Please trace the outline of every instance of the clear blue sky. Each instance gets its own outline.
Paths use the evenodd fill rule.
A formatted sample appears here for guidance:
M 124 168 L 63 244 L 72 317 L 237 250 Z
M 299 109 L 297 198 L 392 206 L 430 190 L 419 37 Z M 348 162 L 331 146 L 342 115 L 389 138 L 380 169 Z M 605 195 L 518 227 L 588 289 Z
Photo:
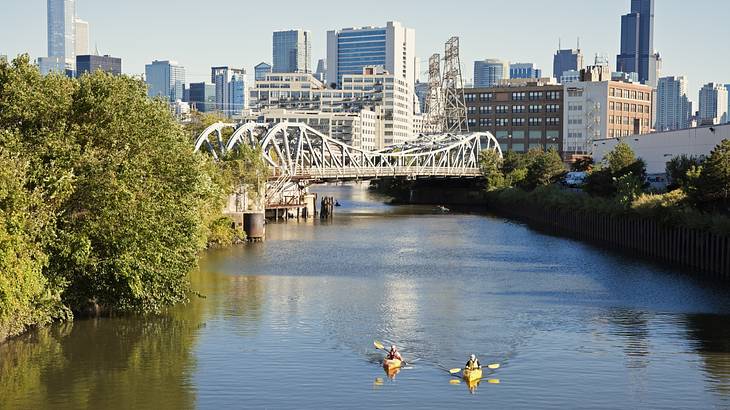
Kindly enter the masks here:
M 440 3 L 429 0 L 373 0 L 362 3 L 332 0 L 295 0 L 259 1 L 214 0 L 77 0 L 78 16 L 90 22 L 92 51 L 96 43 L 101 53 L 122 57 L 125 73 L 138 74 L 144 72 L 144 64 L 155 59 L 174 59 L 187 67 L 189 81 L 209 80 L 209 67 L 215 65 L 243 66 L 251 72 L 254 65 L 261 61 L 271 62 L 271 32 L 278 29 L 303 28 L 313 31 L 313 65 L 326 54 L 326 30 L 367 25 L 384 25 L 387 20 L 397 20 L 416 29 L 418 57 L 423 59 L 422 70 L 426 70 L 425 60 L 434 52 L 443 52 L 443 43 L 452 35 L 461 36 L 461 56 L 465 79 L 471 79 L 474 59 L 501 58 L 516 62 L 535 62 L 549 75 L 552 71 L 552 56 L 561 37 L 565 46 L 573 46 L 579 35 L 587 62 L 591 62 L 595 53 L 607 54 L 613 67 L 619 49 L 620 17 L 630 9 L 630 0 L 587 1 L 583 0 L 520 0 L 451 0 Z M 690 82 L 690 96 L 696 102 L 698 87 L 708 82 L 730 83 L 730 2 L 717 0 L 657 0 L 656 10 L 655 47 L 664 57 L 663 75 L 688 75 Z M 46 0 L 2 0 L 0 19 L 0 54 L 14 55 L 25 52 L 35 58 L 46 54 Z

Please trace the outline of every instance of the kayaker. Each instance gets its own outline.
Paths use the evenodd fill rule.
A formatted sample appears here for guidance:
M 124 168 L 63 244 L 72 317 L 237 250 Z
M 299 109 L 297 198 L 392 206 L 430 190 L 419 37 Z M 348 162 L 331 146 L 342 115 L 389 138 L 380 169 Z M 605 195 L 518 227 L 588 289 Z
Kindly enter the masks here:
M 472 370 L 480 369 L 481 367 L 479 361 L 474 354 L 471 354 L 469 359 L 465 366 L 465 369 Z
M 402 357 L 397 348 L 395 345 L 391 345 L 390 350 L 388 353 L 387 359 L 390 360 L 398 360 L 402 361 Z

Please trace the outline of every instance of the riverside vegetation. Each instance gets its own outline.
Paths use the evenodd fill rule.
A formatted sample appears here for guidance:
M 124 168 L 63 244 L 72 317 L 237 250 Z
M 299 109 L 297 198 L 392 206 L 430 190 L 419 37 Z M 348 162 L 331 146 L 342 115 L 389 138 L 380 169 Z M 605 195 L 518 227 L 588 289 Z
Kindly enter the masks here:
M 42 76 L 26 55 L 9 62 L 0 59 L 0 342 L 36 326 L 72 319 L 74 314 L 137 314 L 158 313 L 167 306 L 186 301 L 191 292 L 187 274 L 196 265 L 198 254 L 210 245 L 226 246 L 241 238 L 221 212 L 228 194 L 241 184 L 261 180 L 267 170 L 256 151 L 242 148 L 216 164 L 209 156 L 193 153 L 192 137 L 204 126 L 218 119 L 213 116 L 200 116 L 184 129 L 175 121 L 165 101 L 148 99 L 145 85 L 140 79 L 97 72 L 74 80 L 59 74 Z
M 606 157 L 602 163 L 594 164 L 588 159 L 574 163 L 572 171 L 588 171 L 587 180 L 581 191 L 565 190 L 556 184 L 566 172 L 557 153 L 553 151 L 532 150 L 525 154 L 509 152 L 501 159 L 495 152 L 485 151 L 481 153 L 480 162 L 488 192 L 488 200 L 501 204 L 536 203 L 543 206 L 580 211 L 595 211 L 617 215 L 637 215 L 655 219 L 664 224 L 712 231 L 721 234 L 730 234 L 730 141 L 726 140 L 720 143 L 707 158 L 681 156 L 672 159 L 667 165 L 667 172 L 672 182 L 665 193 L 651 192 L 645 182 L 646 173 L 644 161 L 637 157 L 628 144 L 620 143 Z

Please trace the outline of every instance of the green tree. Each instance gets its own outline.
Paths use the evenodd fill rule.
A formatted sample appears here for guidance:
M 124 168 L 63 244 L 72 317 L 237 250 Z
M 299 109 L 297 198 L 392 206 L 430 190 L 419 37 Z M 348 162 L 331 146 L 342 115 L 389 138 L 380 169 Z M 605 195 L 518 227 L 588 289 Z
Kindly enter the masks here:
M 525 186 L 531 190 L 539 186 L 546 186 L 551 184 L 557 180 L 561 175 L 565 174 L 565 167 L 558 153 L 553 149 L 536 152 L 533 156 L 527 168 L 527 174 L 525 180 Z
M 699 167 L 703 162 L 703 158 L 695 156 L 689 156 L 685 154 L 673 157 L 666 165 L 666 172 L 671 181 L 671 185 L 667 188 L 671 190 L 686 187 L 689 181 L 687 174 L 694 167 Z
M 637 160 L 634 152 L 629 145 L 621 141 L 613 150 L 608 153 L 604 159 L 604 161 L 609 170 L 614 173 L 618 173 L 622 170 L 631 165 Z
M 47 295 L 60 294 L 64 303 L 76 311 L 158 312 L 165 306 L 185 300 L 188 292 L 187 273 L 195 265 L 198 253 L 206 244 L 211 222 L 221 213 L 226 187 L 221 185 L 220 171 L 207 156 L 193 154 L 189 136 L 172 118 L 166 103 L 148 99 L 144 83 L 137 79 L 98 72 L 76 80 L 54 74 L 43 77 L 24 55 L 10 64 L 0 62 L 0 149 L 16 153 L 26 166 L 27 174 L 22 188 L 38 197 L 50 219 L 42 228 L 42 234 L 32 238 L 48 258 L 48 264 L 42 268 Z
M 480 159 L 480 170 L 486 181 L 487 189 L 492 190 L 498 189 L 504 187 L 505 183 L 505 178 L 501 168 L 503 161 L 498 152 L 491 150 L 483 150 L 480 154 L 479 161 Z
M 593 158 L 589 157 L 584 157 L 577 160 L 571 164 L 571 172 L 589 172 L 594 168 L 594 163 Z
M 723 140 L 711 153 L 701 167 L 694 167 L 692 171 L 688 175 L 691 181 L 690 194 L 692 200 L 700 209 L 728 214 L 730 213 L 730 140 Z

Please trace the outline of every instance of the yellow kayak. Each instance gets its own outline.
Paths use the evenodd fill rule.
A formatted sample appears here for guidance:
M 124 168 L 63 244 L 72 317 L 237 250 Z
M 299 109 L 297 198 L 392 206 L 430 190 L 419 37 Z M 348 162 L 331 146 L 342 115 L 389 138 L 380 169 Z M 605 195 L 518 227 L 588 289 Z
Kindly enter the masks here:
M 467 369 L 463 369 L 463 377 L 465 381 L 470 382 L 476 381 L 481 379 L 483 374 L 482 369 L 475 369 L 471 370 Z
M 383 366 L 385 370 L 389 371 L 395 369 L 399 369 L 401 366 L 401 360 L 393 359 L 385 359 L 383 362 Z

